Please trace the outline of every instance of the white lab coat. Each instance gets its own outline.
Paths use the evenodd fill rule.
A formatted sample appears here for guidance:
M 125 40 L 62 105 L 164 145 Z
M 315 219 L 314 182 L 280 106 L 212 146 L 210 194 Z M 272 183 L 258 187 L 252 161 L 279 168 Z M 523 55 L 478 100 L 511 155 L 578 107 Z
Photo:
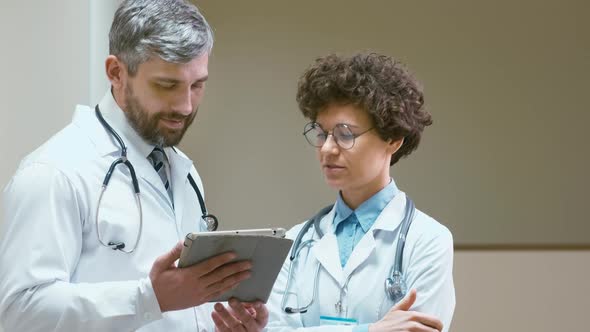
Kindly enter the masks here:
M 98 197 L 104 177 L 110 165 L 120 155 L 120 148 L 95 118 L 94 107 L 78 106 L 72 122 L 24 160 L 4 190 L 5 232 L 0 244 L 0 322 L 6 331 L 128 331 L 138 329 L 142 331 L 211 331 L 210 305 L 161 314 L 148 274 L 155 259 L 169 250 L 189 232 L 204 228 L 200 220 L 201 212 L 197 197 L 187 179 L 187 173 L 191 173 L 202 192 L 201 181 L 191 161 L 184 155 L 165 148 L 171 166 L 170 171 L 174 202 L 174 210 L 160 177 L 146 158 L 152 148 L 139 137 L 126 120 L 109 91 L 99 104 L 103 114 L 128 145 L 128 157 L 135 169 L 140 187 L 143 212 L 143 228 L 140 242 L 133 253 L 128 254 L 102 246 L 98 241 L 95 223 Z M 132 248 L 139 230 L 139 217 L 132 190 L 131 178 L 126 167 L 118 165 L 113 175 L 101 205 L 99 226 L 103 241 L 124 241 L 128 250 Z
M 319 279 L 314 302 L 305 314 L 286 314 L 281 306 L 281 301 L 286 288 L 289 264 L 289 258 L 285 263 L 274 286 L 269 302 L 270 316 L 269 331 L 288 331 L 296 329 L 319 331 L 351 331 L 353 326 L 320 326 L 320 316 L 342 317 L 356 319 L 360 325 L 375 322 L 382 318 L 394 304 L 384 293 L 384 284 L 394 263 L 396 247 L 400 225 L 404 215 L 406 196 L 401 191 L 391 200 L 378 217 L 371 228 L 355 247 L 345 266 L 341 267 L 337 240 L 332 227 L 334 209 L 321 219 L 320 227 L 325 235 L 312 246 L 304 247 L 293 266 L 293 271 L 287 306 L 298 308 L 307 305 L 311 298 L 318 264 L 320 264 Z M 408 234 L 403 254 L 402 271 L 405 275 L 408 288 L 417 288 L 417 300 L 411 309 L 435 315 L 444 322 L 444 330 L 448 332 L 455 305 L 455 294 L 452 276 L 453 250 L 452 236 L 448 229 L 427 215 L 417 210 Z M 294 239 L 302 228 L 303 223 L 290 229 L 287 236 Z M 319 239 L 312 226 L 302 240 Z M 339 315 L 336 310 L 336 304 L 342 295 L 343 314 Z

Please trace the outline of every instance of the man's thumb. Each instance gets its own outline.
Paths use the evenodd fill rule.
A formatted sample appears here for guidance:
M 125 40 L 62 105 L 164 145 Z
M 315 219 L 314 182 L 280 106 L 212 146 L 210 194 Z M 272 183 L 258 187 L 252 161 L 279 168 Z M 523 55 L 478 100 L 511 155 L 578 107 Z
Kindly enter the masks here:
M 165 270 L 171 267 L 178 258 L 179 260 L 183 246 L 183 242 L 181 241 L 176 244 L 174 248 L 168 252 L 158 257 L 154 263 L 153 266 L 154 269 L 161 271 Z
M 399 310 L 408 311 L 414 303 L 416 299 L 417 295 L 415 289 L 411 289 L 409 293 L 393 307 L 393 310 Z

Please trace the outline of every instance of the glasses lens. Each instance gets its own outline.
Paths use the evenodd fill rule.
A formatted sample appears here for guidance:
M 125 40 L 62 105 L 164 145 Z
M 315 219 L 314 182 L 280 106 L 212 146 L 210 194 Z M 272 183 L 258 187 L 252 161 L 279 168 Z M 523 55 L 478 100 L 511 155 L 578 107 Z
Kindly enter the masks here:
M 339 146 L 344 149 L 349 149 L 353 147 L 355 138 L 353 133 L 352 132 L 349 127 L 344 124 L 339 124 L 334 128 L 333 133 L 335 139 Z
M 309 144 L 315 147 L 321 147 L 325 143 L 326 139 L 326 134 L 320 126 L 316 123 L 310 123 L 305 126 L 304 131 L 305 137 Z

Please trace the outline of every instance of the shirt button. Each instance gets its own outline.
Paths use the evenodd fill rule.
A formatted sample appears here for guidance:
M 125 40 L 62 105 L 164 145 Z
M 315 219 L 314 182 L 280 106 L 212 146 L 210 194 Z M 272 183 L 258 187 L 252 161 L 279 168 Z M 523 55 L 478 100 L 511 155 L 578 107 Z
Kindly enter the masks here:
M 144 316 L 143 314 L 145 320 L 151 320 L 152 318 L 152 314 L 150 312 L 146 312 L 145 314 L 144 312 Z

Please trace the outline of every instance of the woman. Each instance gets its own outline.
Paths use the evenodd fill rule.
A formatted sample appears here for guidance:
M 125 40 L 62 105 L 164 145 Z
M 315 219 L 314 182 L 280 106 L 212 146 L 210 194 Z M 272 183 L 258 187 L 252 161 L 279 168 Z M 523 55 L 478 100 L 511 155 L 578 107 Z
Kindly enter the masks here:
M 287 233 L 293 240 L 301 233 L 301 240 L 295 249 L 293 262 L 287 260 L 275 284 L 268 306 L 269 314 L 268 330 L 318 329 L 333 330 L 333 324 L 348 325 L 335 327 L 336 331 L 448 331 L 455 306 L 455 297 L 452 276 L 453 246 L 451 234 L 448 229 L 422 212 L 414 209 L 405 193 L 399 190 L 390 174 L 390 167 L 417 148 L 424 128 L 432 123 L 430 114 L 425 111 L 423 94 L 417 83 L 400 63 L 389 57 L 376 54 L 358 54 L 348 58 L 332 55 L 318 59 L 299 80 L 297 99 L 301 111 L 310 121 L 304 128 L 305 139 L 314 147 L 327 184 L 338 191 L 335 205 L 316 217 L 319 233 L 313 225 L 298 224 Z M 260 304 L 246 308 L 237 302 L 230 301 L 230 311 L 218 303 L 212 316 L 219 330 L 256 330 L 265 326 L 266 308 Z M 399 280 L 404 280 L 407 289 L 412 289 L 403 301 L 404 290 L 397 296 L 388 295 L 383 285 L 403 286 Z M 395 252 L 400 252 L 401 271 L 391 268 L 398 259 Z M 403 249 L 397 245 L 404 237 L 403 224 L 408 228 Z

